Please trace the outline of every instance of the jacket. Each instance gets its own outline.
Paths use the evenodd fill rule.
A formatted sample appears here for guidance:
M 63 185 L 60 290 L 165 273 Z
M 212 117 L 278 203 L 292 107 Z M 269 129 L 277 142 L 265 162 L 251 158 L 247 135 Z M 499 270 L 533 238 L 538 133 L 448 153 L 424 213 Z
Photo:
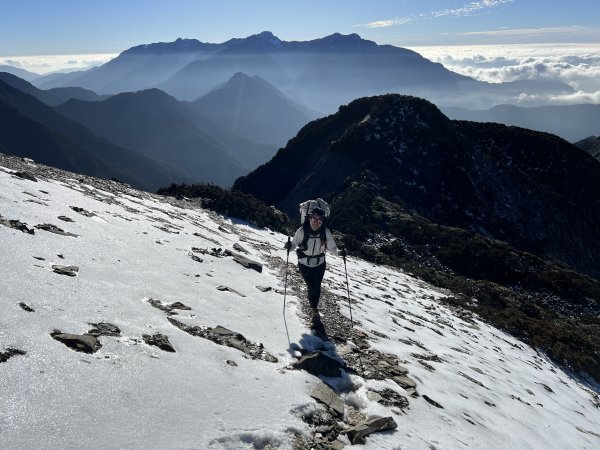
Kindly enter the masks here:
M 325 263 L 325 252 L 326 250 L 337 256 L 340 254 L 329 228 L 325 228 L 326 241 L 321 243 L 321 233 L 319 229 L 315 234 L 311 233 L 307 241 L 307 248 L 303 252 L 303 256 L 299 255 L 298 262 L 309 267 L 315 267 Z M 301 226 L 296 232 L 291 241 L 291 246 L 290 250 L 295 250 L 304 241 L 304 230 Z

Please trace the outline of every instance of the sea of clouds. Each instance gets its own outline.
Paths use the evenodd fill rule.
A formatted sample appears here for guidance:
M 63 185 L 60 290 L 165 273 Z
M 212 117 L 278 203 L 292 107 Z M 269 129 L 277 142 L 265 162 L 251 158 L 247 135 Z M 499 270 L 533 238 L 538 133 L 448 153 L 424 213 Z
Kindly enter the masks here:
M 0 56 L 0 65 L 7 65 L 26 70 L 41 75 L 56 72 L 68 72 L 85 69 L 104 64 L 118 55 L 113 53 L 98 54 L 41 55 L 33 56 L 12 56 L 4 57 Z
M 600 44 L 552 44 L 524 45 L 512 44 L 508 45 L 435 46 L 409 47 L 428 59 L 442 64 L 450 70 L 483 81 L 497 83 L 528 79 L 561 81 L 571 86 L 575 92 L 568 94 L 550 96 L 544 99 L 536 98 L 554 104 L 600 103 Z M 523 99 L 524 102 L 533 100 L 534 94 Z

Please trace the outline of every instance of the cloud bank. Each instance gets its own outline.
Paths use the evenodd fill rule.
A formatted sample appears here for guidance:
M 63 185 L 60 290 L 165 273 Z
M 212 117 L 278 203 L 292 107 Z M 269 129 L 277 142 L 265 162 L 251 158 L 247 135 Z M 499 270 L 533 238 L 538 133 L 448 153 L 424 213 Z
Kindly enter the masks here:
M 556 104 L 591 103 L 600 103 L 600 44 L 546 44 L 542 45 L 514 45 L 409 47 L 430 60 L 443 64 L 449 70 L 483 81 L 495 83 L 525 80 L 534 80 L 561 81 L 571 86 L 575 92 L 567 95 L 553 96 L 542 98 L 533 94 L 524 93 L 519 100 L 523 103 L 541 102 Z
M 89 54 L 87 55 L 50 55 L 28 56 L 22 56 L 0 57 L 0 65 L 8 65 L 26 70 L 38 74 L 45 74 L 60 71 L 71 71 L 81 69 L 85 69 L 103 64 L 117 56 L 117 54 Z

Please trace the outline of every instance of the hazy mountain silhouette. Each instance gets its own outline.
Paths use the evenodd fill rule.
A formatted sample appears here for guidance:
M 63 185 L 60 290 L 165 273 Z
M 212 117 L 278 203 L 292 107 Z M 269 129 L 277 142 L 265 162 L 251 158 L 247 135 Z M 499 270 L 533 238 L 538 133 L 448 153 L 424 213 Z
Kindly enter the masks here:
M 29 157 L 49 165 L 86 174 L 108 178 L 114 177 L 146 190 L 154 190 L 176 180 L 191 179 L 173 169 L 164 167 L 154 160 L 129 149 L 115 144 L 97 136 L 80 124 L 68 119 L 32 96 L 10 86 L 0 80 L 0 101 L 2 105 L 2 114 L 0 140 L 5 151 L 24 157 Z
M 403 209 L 413 211 L 439 225 L 458 227 L 508 242 L 516 247 L 546 258 L 559 259 L 585 273 L 600 276 L 600 163 L 573 145 L 553 135 L 502 125 L 448 120 L 432 103 L 412 97 L 388 95 L 356 100 L 334 115 L 309 123 L 268 163 L 235 182 L 234 187 L 293 214 L 302 200 L 319 196 L 331 199 L 340 198 L 356 179 L 376 191 L 378 195 Z M 362 215 L 372 216 L 371 207 L 358 204 L 347 221 L 360 223 Z M 383 229 L 364 228 L 369 235 L 382 233 Z
M 525 108 L 512 105 L 499 105 L 487 110 L 471 110 L 455 107 L 446 107 L 442 109 L 450 118 L 483 122 L 493 122 L 517 126 L 534 130 L 548 132 L 559 136 L 569 141 L 574 142 L 595 134 L 600 130 L 600 105 L 590 104 L 580 104 L 578 105 L 555 105 Z
M 50 89 L 60 87 L 80 86 L 73 81 L 87 74 L 91 74 L 100 68 L 96 66 L 91 68 L 83 70 L 78 70 L 66 73 L 62 72 L 46 74 L 39 77 L 32 81 L 32 84 L 41 89 Z
M 62 114 L 80 122 L 99 135 L 125 146 L 137 149 L 147 155 L 173 165 L 197 182 L 210 182 L 225 186 L 230 185 L 235 179 L 268 159 L 275 151 L 273 147 L 256 144 L 227 134 L 216 126 L 204 121 L 187 105 L 156 89 L 116 95 L 102 102 L 88 102 L 73 100 L 57 107 Z M 248 165 L 250 160 L 261 160 L 254 165 Z M 227 137 L 228 141 L 220 140 L 220 135 Z
M 30 82 L 40 77 L 40 75 L 20 68 L 7 65 L 0 65 L 0 73 L 5 72 L 16 76 L 22 79 Z
M 195 60 L 211 50 L 216 44 L 206 44 L 196 40 L 180 38 L 171 43 L 160 43 L 139 45 L 123 52 L 116 58 L 93 70 L 81 72 L 74 77 L 58 77 L 46 80 L 44 86 L 49 87 L 82 86 L 103 94 L 111 94 L 146 89 L 163 81 L 191 62 Z
M 57 77 L 44 81 L 43 87 L 78 86 L 103 94 L 110 94 L 156 87 L 181 100 L 193 101 L 225 82 L 238 72 L 261 77 L 295 101 L 322 114 L 334 112 L 338 106 L 361 96 L 394 92 L 421 96 L 440 104 L 481 108 L 498 103 L 498 99 L 513 99 L 524 92 L 549 93 L 572 93 L 572 88 L 565 84 L 533 81 L 492 84 L 477 81 L 450 71 L 410 50 L 389 45 L 380 45 L 362 38 L 356 34 L 344 35 L 337 33 L 318 39 L 294 42 L 282 41 L 269 31 L 244 38 L 231 40 L 218 44 L 211 44 L 189 39 L 179 39 L 170 43 L 160 43 L 137 46 L 123 52 L 116 58 L 93 71 L 87 71 L 71 78 Z
M 271 84 L 257 76 L 250 77 L 242 73 L 236 73 L 232 78 L 206 95 L 188 105 L 207 120 L 220 125 L 228 131 L 247 138 L 252 141 L 281 147 L 307 123 L 318 116 L 317 114 L 290 100 Z
M 0 72 L 0 80 L 5 82 L 9 85 L 35 97 L 44 103 L 50 106 L 56 106 L 71 99 L 79 99 L 93 101 L 103 100 L 109 96 L 101 96 L 92 91 L 81 88 L 75 87 L 55 88 L 47 90 L 40 90 L 31 83 L 9 73 Z
M 600 137 L 596 136 L 590 136 L 575 143 L 577 147 L 585 151 L 598 160 L 600 160 Z

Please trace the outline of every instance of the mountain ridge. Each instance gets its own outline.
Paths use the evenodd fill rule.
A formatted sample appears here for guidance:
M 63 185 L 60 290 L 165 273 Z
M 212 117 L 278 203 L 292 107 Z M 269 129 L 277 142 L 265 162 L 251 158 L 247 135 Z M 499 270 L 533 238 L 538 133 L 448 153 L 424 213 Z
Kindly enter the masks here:
M 6 147 L 13 153 L 23 157 L 40 156 L 45 164 L 55 165 L 54 155 L 65 161 L 65 153 L 72 155 L 66 159 L 77 158 L 76 153 L 84 149 L 82 156 L 87 162 L 84 166 L 60 165 L 59 167 L 97 176 L 114 177 L 144 189 L 152 190 L 169 183 L 176 179 L 189 179 L 171 168 L 161 166 L 154 160 L 127 148 L 115 144 L 99 137 L 80 124 L 65 117 L 33 96 L 11 86 L 0 80 L 0 101 L 7 106 L 3 111 L 7 114 L 6 121 L 0 124 L 3 128 L 2 140 L 13 139 L 14 143 Z M 45 147 L 49 142 L 53 142 L 53 147 L 57 153 L 53 155 L 46 152 Z M 25 139 L 32 145 L 28 150 L 18 145 L 21 139 Z M 14 120 L 15 128 L 7 128 L 8 120 Z M 30 141 L 34 136 L 41 141 Z M 59 144 L 65 142 L 65 149 Z M 97 165 L 101 170 L 93 167 Z

